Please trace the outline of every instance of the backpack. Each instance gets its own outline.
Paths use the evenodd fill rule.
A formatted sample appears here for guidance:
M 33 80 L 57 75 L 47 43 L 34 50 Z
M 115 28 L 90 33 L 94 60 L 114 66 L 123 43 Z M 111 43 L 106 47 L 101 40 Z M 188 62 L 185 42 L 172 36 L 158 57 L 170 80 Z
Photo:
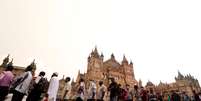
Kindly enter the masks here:
M 41 78 L 37 84 L 34 84 L 34 89 L 41 92 L 46 92 L 48 88 L 49 83 L 47 79 L 45 78 Z
M 29 74 L 27 73 L 26 72 L 25 76 L 17 78 L 16 79 L 16 80 L 12 82 L 10 89 L 10 93 L 12 93 L 16 90 L 14 89 L 23 82 L 24 82 L 24 80 L 28 78 Z M 20 89 L 22 86 L 21 84 Z

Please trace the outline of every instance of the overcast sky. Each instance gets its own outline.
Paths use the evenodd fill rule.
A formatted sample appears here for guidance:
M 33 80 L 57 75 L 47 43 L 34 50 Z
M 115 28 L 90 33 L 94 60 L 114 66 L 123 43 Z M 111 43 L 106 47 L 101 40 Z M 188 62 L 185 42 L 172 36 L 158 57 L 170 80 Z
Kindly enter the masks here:
M 104 61 L 110 58 L 111 53 L 114 53 L 117 61 L 121 62 L 124 54 L 125 54 L 128 60 L 132 60 L 134 64 L 134 71 L 137 81 L 141 78 L 144 84 L 149 80 L 157 84 L 160 80 L 163 82 L 173 82 L 178 70 L 185 74 L 190 73 L 201 81 L 200 71 L 201 65 L 201 1 L 199 0 L 0 0 L 0 59 L 3 60 L 9 53 L 13 59 L 14 57 L 14 65 L 23 66 L 27 66 L 34 59 L 36 59 L 37 67 L 37 71 L 45 70 L 48 74 L 49 77 L 54 71 L 59 72 L 60 78 L 63 75 L 74 77 L 76 76 L 79 69 L 83 72 L 87 70 L 87 57 L 94 47 L 97 46 L 99 53 L 103 53 L 105 57 Z

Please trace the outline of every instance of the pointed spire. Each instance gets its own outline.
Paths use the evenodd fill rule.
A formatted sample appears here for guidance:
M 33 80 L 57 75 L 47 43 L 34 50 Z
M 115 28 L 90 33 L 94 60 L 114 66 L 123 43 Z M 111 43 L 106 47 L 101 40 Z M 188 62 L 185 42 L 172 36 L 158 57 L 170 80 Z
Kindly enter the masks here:
M 94 56 L 94 53 L 93 48 L 90 55 L 93 56 Z
M 123 61 L 127 61 L 125 54 L 123 56 Z
M 112 52 L 111 57 L 111 59 L 114 60 L 115 58 L 114 54 Z
M 8 53 L 7 57 L 5 57 L 4 61 L 8 62 L 9 60 L 10 53 L 9 55 Z
M 97 46 L 95 46 L 94 52 L 92 49 L 91 55 L 92 57 L 99 58 L 100 56 L 97 49 Z
M 97 46 L 95 46 L 94 52 L 97 53 L 98 53 Z
M 130 62 L 130 65 L 133 65 L 132 59 Z
M 91 58 L 89 54 L 88 59 L 88 61 L 89 63 Z
M 12 59 L 8 64 L 8 66 L 13 66 L 13 57 Z
M 101 51 L 101 57 L 104 57 L 103 53 Z
M 178 69 L 178 75 L 177 79 L 180 80 L 182 80 L 184 77 L 180 72 Z
M 100 55 L 102 62 L 104 58 L 104 57 L 103 53 L 101 53 L 101 57 Z
M 124 53 L 122 63 L 123 64 L 125 63 L 128 64 L 128 62 Z
M 35 59 L 31 62 L 30 66 L 34 69 L 36 69 L 36 66 Z
M 9 61 L 9 57 L 10 55 L 9 53 L 8 56 L 3 59 L 3 64 L 2 62 L 1 66 L 6 67 Z

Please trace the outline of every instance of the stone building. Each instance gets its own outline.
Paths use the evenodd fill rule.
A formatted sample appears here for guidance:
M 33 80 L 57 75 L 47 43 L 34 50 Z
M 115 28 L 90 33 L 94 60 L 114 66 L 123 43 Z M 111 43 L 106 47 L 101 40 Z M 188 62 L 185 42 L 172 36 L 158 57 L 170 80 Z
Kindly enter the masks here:
M 0 66 L 0 71 L 1 73 L 4 69 L 5 71 L 5 68 L 9 65 L 13 65 L 13 58 L 9 63 L 9 54 L 8 56 L 4 58 L 3 62 Z M 25 67 L 17 66 L 12 66 L 14 67 L 13 72 L 14 75 L 17 76 L 24 72 Z
M 197 92 L 201 91 L 201 90 L 198 80 L 194 78 L 194 77 L 189 74 L 185 76 L 183 75 L 178 71 L 178 75 L 179 76 L 175 77 L 175 82 L 171 83 L 167 84 L 169 83 L 164 83 L 160 82 L 158 85 L 154 85 L 153 83 L 149 81 L 146 86 L 147 90 L 151 89 L 150 88 L 154 90 L 156 93 L 160 93 L 164 95 L 166 97 L 172 92 L 170 91 L 174 91 L 178 93 L 186 92 L 186 94 L 189 94 L 187 95 L 192 96 L 193 94 L 193 92 L 191 91 L 195 90 Z
M 87 70 L 86 73 L 80 73 L 80 71 L 78 71 L 78 73 L 77 77 L 75 81 L 73 79 L 72 84 L 72 93 L 75 92 L 76 92 L 79 80 L 82 78 L 85 80 L 86 88 L 89 86 L 89 81 L 92 80 L 96 81 L 97 86 L 100 80 L 102 80 L 106 86 L 108 86 L 110 82 L 110 78 L 115 78 L 116 81 L 123 86 L 126 84 L 132 85 L 137 84 L 137 80 L 135 79 L 134 70 L 133 64 L 131 60 L 129 63 L 125 56 L 123 56 L 123 59 L 120 64 L 115 58 L 114 54 L 111 55 L 110 59 L 104 61 L 104 56 L 102 53 L 101 56 L 98 52 L 97 48 L 95 48 L 90 54 L 88 58 Z
M 0 66 L 0 73 L 4 70 L 5 70 L 8 65 L 12 65 L 14 68 L 12 72 L 13 72 L 14 76 L 18 76 L 24 72 L 25 68 L 26 67 L 17 66 L 13 65 L 13 58 L 9 63 L 10 58 L 9 60 L 9 55 L 3 59 L 3 62 Z M 34 66 L 33 68 L 36 68 L 36 65 L 34 61 L 29 65 Z

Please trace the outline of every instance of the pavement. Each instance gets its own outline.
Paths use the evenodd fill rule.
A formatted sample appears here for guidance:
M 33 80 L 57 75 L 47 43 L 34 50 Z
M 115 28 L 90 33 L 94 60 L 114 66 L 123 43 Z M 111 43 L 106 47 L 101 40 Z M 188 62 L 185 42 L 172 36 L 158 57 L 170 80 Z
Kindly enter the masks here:
M 11 101 L 11 99 L 13 94 L 8 94 L 8 95 L 5 101 Z M 26 101 L 26 97 L 25 95 L 22 101 Z

